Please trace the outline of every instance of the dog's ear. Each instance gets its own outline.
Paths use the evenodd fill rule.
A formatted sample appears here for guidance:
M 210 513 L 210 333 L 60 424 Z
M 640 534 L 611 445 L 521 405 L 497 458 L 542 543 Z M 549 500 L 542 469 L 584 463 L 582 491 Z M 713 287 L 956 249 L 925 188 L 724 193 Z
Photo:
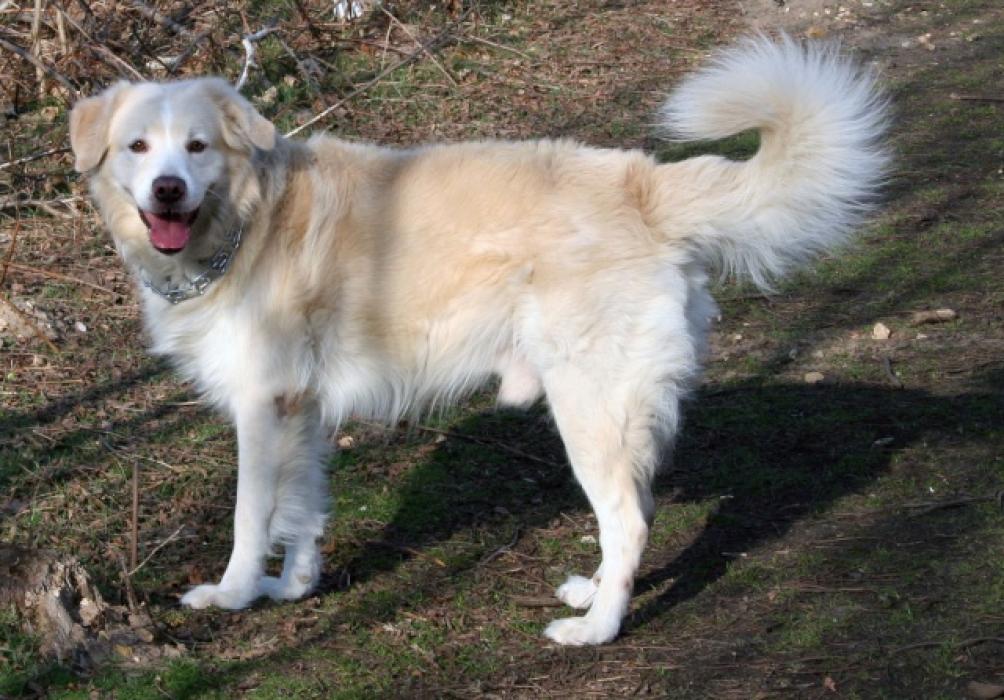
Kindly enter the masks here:
M 211 93 L 219 105 L 223 116 L 223 136 L 229 146 L 238 149 L 246 149 L 251 146 L 263 151 L 269 151 L 275 147 L 276 137 L 276 129 L 272 123 L 256 111 L 249 101 L 244 98 L 237 90 L 223 79 L 213 78 L 206 81 Z
M 69 114 L 70 139 L 72 150 L 75 156 L 75 170 L 82 173 L 92 170 L 100 164 L 108 148 L 108 130 L 111 117 L 125 90 L 131 84 L 125 81 L 120 81 L 95 96 L 79 100 Z

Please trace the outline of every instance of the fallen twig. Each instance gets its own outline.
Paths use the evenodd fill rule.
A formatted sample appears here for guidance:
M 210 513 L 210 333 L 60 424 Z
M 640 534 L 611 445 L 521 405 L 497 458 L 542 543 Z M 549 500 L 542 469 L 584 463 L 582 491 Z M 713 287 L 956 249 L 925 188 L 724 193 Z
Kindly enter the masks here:
M 117 551 L 116 553 L 120 566 L 124 585 L 126 589 L 127 605 L 132 612 L 139 607 L 132 584 L 131 577 L 126 566 L 125 558 L 122 553 Z
M 69 79 L 34 55 L 18 46 L 0 38 L 0 47 L 5 49 L 19 56 L 60 83 L 68 92 L 72 102 L 79 94 L 79 90 Z
M 250 69 L 259 67 L 255 62 L 255 50 L 254 43 L 277 31 L 279 27 L 271 26 L 243 36 L 241 42 L 245 52 L 245 58 L 243 67 L 240 75 L 234 86 L 238 91 L 242 89 L 246 83 L 248 78 Z
M 69 282 L 85 286 L 113 296 L 120 296 L 120 293 L 97 284 L 68 275 L 40 268 L 36 268 L 18 263 L 9 262 L 4 265 L 14 270 L 29 274 L 33 274 Z
M 563 607 L 564 603 L 552 596 L 510 596 L 509 600 L 518 605 L 530 608 L 540 608 Z
M 139 506 L 139 476 L 138 461 L 133 460 L 132 465 L 132 481 L 131 485 L 132 489 L 131 510 L 130 557 L 130 565 L 131 569 L 127 576 L 131 576 L 133 572 L 137 569 L 138 547 L 138 528 Z
M 0 210 L 15 209 L 19 209 L 23 207 L 29 207 L 38 208 L 43 210 L 50 215 L 59 218 L 73 218 L 74 213 L 62 212 L 53 207 L 53 203 L 68 204 L 73 199 L 60 200 L 20 199 L 12 198 L 7 199 L 0 199 Z
M 910 513 L 910 517 L 917 517 L 931 513 L 940 510 L 950 509 L 978 503 L 989 502 L 995 502 L 1002 508 L 1004 508 L 1004 489 L 992 495 L 986 496 L 965 497 L 937 502 L 924 502 L 905 504 L 903 508 L 910 509 L 915 509 L 915 512 Z
M 986 643 L 1000 643 L 1004 644 L 1004 637 L 979 637 L 969 639 L 949 645 L 957 649 L 962 649 Z M 906 651 L 928 648 L 935 648 L 945 646 L 947 642 L 941 641 L 923 641 L 902 646 L 895 649 L 890 654 L 896 655 Z
M 137 10 L 143 15 L 169 29 L 179 35 L 191 38 L 195 38 L 195 34 L 166 15 L 138 0 L 133 0 L 132 5 Z
M 432 52 L 429 47 L 424 46 L 414 34 L 395 16 L 380 3 L 379 9 L 411 39 L 426 55 L 430 60 L 444 75 L 453 87 L 459 87 L 459 83 L 453 76 L 438 60 Z
M 112 51 L 102 44 L 96 42 L 92 45 L 87 46 L 107 63 L 122 69 L 134 78 L 142 82 L 146 80 L 146 77 L 128 63 L 116 55 Z
M 521 533 L 521 529 L 517 526 L 509 543 L 501 546 L 489 554 L 481 558 L 478 563 L 478 567 L 483 566 L 511 550 L 518 540 L 519 536 Z
M 534 61 L 533 57 L 512 47 L 502 44 L 494 42 L 484 38 L 472 35 L 456 37 L 458 41 L 467 42 L 473 42 L 478 43 L 492 47 L 515 54 L 528 61 Z
M 62 155 L 71 151 L 70 147 L 61 147 L 42 152 L 19 158 L 8 162 L 0 163 L 0 170 L 2 170 L 19 165 L 55 155 Z
M 7 276 L 7 273 L 16 248 L 21 227 L 21 220 L 17 217 L 11 237 L 11 241 L 4 259 L 2 271 L 0 271 L 0 288 L 2 288 Z
M 384 540 L 372 540 L 365 542 L 365 546 L 372 546 L 381 547 L 408 554 L 414 557 L 431 561 L 441 568 L 446 568 L 447 564 L 439 558 L 427 553 L 409 546 L 398 544 Z
M 446 38 L 450 36 L 454 28 L 463 22 L 477 6 L 473 4 L 461 15 L 439 34 L 403 59 L 388 67 L 374 77 L 353 90 L 347 95 L 322 111 L 303 124 L 291 130 L 284 135 L 287 137 L 291 137 L 321 121 L 344 104 L 353 99 L 381 81 L 385 77 L 396 70 L 414 61 L 427 50 L 430 50 Z
M 128 576 L 132 576 L 145 566 L 156 554 L 159 551 L 168 544 L 178 538 L 185 526 L 181 525 L 169 536 L 152 549 L 148 555 L 141 562 L 128 572 Z
M 480 438 L 462 433 L 430 427 L 431 426 L 417 425 L 417 429 L 423 431 L 461 439 L 471 442 L 497 448 L 508 452 L 524 459 L 527 459 L 557 469 L 562 469 L 563 465 L 557 463 L 530 453 L 525 452 L 502 442 L 485 438 Z
M 1004 97 L 987 96 L 962 95 L 955 93 L 951 93 L 949 97 L 953 100 L 960 101 L 990 102 L 995 103 L 1004 103 Z
M 883 356 L 883 368 L 887 377 L 895 388 L 900 389 L 904 388 L 904 384 L 894 371 L 892 365 L 890 356 Z
M 291 47 L 282 38 L 278 38 L 279 44 L 290 58 L 294 61 L 308 89 L 315 93 L 319 93 L 319 87 L 317 81 L 305 64 Z

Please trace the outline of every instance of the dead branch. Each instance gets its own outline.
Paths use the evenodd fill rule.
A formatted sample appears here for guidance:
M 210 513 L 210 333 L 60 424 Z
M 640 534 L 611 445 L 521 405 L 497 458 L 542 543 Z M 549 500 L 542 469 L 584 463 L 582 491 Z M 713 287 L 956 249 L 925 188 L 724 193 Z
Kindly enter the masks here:
M 966 497 L 936 502 L 928 502 L 910 503 L 903 506 L 906 509 L 912 509 L 915 511 L 910 513 L 910 517 L 919 517 L 940 510 L 951 509 L 973 504 L 977 503 L 994 502 L 1004 509 L 1004 489 L 992 495 L 984 496 Z
M 53 67 L 48 65 L 39 58 L 26 51 L 20 47 L 5 40 L 6 39 L 0 38 L 0 48 L 3 48 L 17 55 L 48 75 L 61 84 L 68 92 L 72 101 L 76 99 L 79 95 L 79 90 L 72 82 Z
M 426 55 L 430 60 L 444 75 L 453 87 L 459 87 L 459 83 L 453 76 L 438 60 L 429 48 L 424 46 L 410 30 L 407 26 L 381 4 L 379 6 L 379 9 L 411 39 Z
M 170 535 L 153 548 L 147 556 L 141 562 L 128 572 L 128 576 L 132 576 L 145 566 L 155 556 L 157 552 L 170 543 L 178 538 L 185 526 L 181 525 Z
M 526 459 L 556 469 L 564 469 L 563 465 L 557 463 L 530 453 L 525 452 L 500 441 L 476 437 L 462 433 L 430 427 L 430 426 L 419 425 L 415 427 L 420 431 L 438 434 L 448 437 L 452 437 L 483 445 L 497 448 L 510 453 L 523 459 Z
M 0 271 L 0 289 L 6 280 L 7 274 L 16 248 L 21 227 L 21 221 L 19 217 L 15 221 L 14 228 L 11 237 L 11 241 L 4 259 L 2 271 Z
M 522 607 L 535 608 L 540 608 L 563 607 L 564 603 L 552 596 L 510 596 L 509 600 Z
M 955 93 L 951 93 L 949 96 L 951 100 L 962 101 L 986 102 L 997 103 L 1004 103 L 1004 97 L 990 96 L 962 95 Z
M 68 153 L 72 150 L 67 147 L 61 147 L 34 154 L 9 161 L 0 164 L 0 170 L 4 170 L 8 168 L 23 164 L 51 156 Z
M 43 210 L 50 215 L 57 218 L 73 218 L 74 214 L 73 210 L 69 205 L 70 200 L 53 200 L 27 199 L 20 199 L 12 198 L 10 199 L 0 199 L 0 211 L 11 209 L 30 208 L 38 208 Z M 52 204 L 62 204 L 71 209 L 70 213 L 59 211 Z
M 257 68 L 258 66 L 255 61 L 255 50 L 254 43 L 277 31 L 279 27 L 271 26 L 247 35 L 243 36 L 241 41 L 245 54 L 245 59 L 241 73 L 235 85 L 235 89 L 241 90 L 247 82 L 249 72 L 252 67 Z
M 132 464 L 131 503 L 130 552 L 130 571 L 125 575 L 130 578 L 132 574 L 137 568 L 138 548 L 138 542 L 139 492 L 139 474 L 138 461 L 134 459 Z
M 303 124 L 291 130 L 284 135 L 287 137 L 291 137 L 321 121 L 344 104 L 353 99 L 378 83 L 391 73 L 415 60 L 427 50 L 430 50 L 452 35 L 452 31 L 464 21 L 474 10 L 477 6 L 473 5 L 430 41 L 424 44 L 406 57 L 385 69 L 373 78 L 353 90 L 347 95 L 322 111 Z
M 905 385 L 895 372 L 892 366 L 891 358 L 888 356 L 884 356 L 882 361 L 885 374 L 893 386 L 898 389 L 902 389 Z
M 495 550 L 479 560 L 478 567 L 483 566 L 511 550 L 518 540 L 522 530 L 517 526 L 510 541 L 506 544 L 499 547 Z
M 75 284 L 82 285 L 116 297 L 120 296 L 119 293 L 102 286 L 79 278 L 45 269 L 32 267 L 18 263 L 9 262 L 4 264 L 12 269 L 28 274 L 32 274 L 57 279 Z
M 307 66 L 287 43 L 287 42 L 280 37 L 278 39 L 280 45 L 288 56 L 295 62 L 296 66 L 309 90 L 315 93 L 319 93 L 319 87 L 316 78 L 311 73 Z
M 158 23 L 179 35 L 191 38 L 196 38 L 195 34 L 186 28 L 157 10 L 147 5 L 139 0 L 133 0 L 132 5 L 141 14 L 149 19 Z
M 480 37 L 472 35 L 466 36 L 459 36 L 455 38 L 461 42 L 467 42 L 478 43 L 504 51 L 512 53 L 532 63 L 535 59 L 529 55 L 512 47 Z

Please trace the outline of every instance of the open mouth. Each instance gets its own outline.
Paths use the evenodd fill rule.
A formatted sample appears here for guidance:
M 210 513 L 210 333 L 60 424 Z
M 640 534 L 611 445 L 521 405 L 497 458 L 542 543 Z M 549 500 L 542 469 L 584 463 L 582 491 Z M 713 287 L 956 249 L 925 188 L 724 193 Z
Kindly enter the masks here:
M 139 210 L 139 215 L 148 228 L 151 244 L 161 253 L 170 255 L 180 252 L 187 244 L 191 235 L 191 228 L 199 213 L 198 208 L 190 212 L 165 211 L 157 214 L 147 211 Z

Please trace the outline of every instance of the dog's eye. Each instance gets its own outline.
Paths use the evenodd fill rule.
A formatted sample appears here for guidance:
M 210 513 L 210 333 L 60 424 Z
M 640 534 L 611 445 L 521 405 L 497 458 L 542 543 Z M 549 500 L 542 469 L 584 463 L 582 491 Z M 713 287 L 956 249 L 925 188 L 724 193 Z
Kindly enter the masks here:
M 192 140 L 187 144 L 187 148 L 188 152 L 193 153 L 199 153 L 203 152 L 206 148 L 206 144 L 202 141 L 198 140 Z
M 129 150 L 135 153 L 144 153 L 148 151 L 148 145 L 145 141 L 141 139 L 137 139 L 129 144 Z

